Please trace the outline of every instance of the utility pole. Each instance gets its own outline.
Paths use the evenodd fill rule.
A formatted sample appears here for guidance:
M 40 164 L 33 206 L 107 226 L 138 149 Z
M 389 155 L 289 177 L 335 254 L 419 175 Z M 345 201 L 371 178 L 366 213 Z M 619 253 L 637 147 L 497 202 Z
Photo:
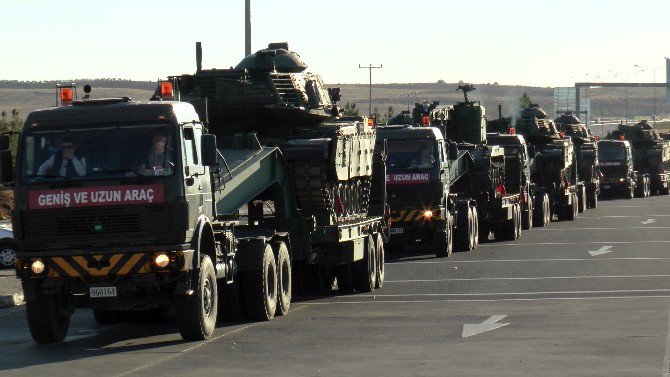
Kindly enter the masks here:
M 372 113 L 372 69 L 380 69 L 384 67 L 380 64 L 380 66 L 373 66 L 370 64 L 367 66 L 361 66 L 359 63 L 359 68 L 368 69 L 369 71 L 369 113 L 367 114 L 371 115 Z
M 251 0 L 245 0 L 245 56 L 251 55 Z

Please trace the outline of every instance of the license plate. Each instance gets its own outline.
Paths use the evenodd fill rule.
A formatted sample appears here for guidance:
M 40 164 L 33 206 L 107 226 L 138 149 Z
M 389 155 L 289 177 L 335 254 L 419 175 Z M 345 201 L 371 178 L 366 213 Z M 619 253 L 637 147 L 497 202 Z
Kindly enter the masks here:
M 116 287 L 90 287 L 90 296 L 91 298 L 112 297 L 116 297 L 117 295 Z
M 404 229 L 402 228 L 390 228 L 390 234 L 403 234 Z
M 609 189 L 612 187 L 608 185 L 604 185 L 603 184 L 602 189 Z

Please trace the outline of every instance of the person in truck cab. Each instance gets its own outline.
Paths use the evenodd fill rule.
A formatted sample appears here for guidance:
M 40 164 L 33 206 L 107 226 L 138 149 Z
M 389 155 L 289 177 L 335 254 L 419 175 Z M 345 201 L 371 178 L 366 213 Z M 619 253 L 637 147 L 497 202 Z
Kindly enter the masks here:
M 147 154 L 146 158 L 137 165 L 137 169 L 141 171 L 146 170 L 153 170 L 157 176 L 158 175 L 170 174 L 173 164 L 170 153 L 168 153 L 167 140 L 166 136 L 162 134 L 155 134 L 151 136 L 152 145 Z
M 422 145 L 420 151 L 411 163 L 410 167 L 419 168 L 427 168 L 431 167 L 435 164 L 435 160 L 433 155 L 433 151 L 432 147 L 426 145 Z
M 86 175 L 86 162 L 84 158 L 77 155 L 75 149 L 75 143 L 72 137 L 67 136 L 62 139 L 61 146 L 52 156 L 42 163 L 38 169 L 37 174 L 39 176 L 51 176 L 74 177 Z

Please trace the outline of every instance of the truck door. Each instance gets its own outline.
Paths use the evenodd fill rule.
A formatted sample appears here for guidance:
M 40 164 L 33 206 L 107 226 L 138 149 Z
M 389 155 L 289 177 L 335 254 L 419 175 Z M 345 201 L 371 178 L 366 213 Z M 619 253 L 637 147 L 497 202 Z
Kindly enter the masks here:
M 189 223 L 191 227 L 195 227 L 198 217 L 205 215 L 211 219 L 212 213 L 212 197 L 208 167 L 202 165 L 200 153 L 200 137 L 202 134 L 202 124 L 189 124 L 182 127 L 183 137 L 183 158 L 185 190 L 186 199 L 189 204 Z M 189 230 L 192 232 L 193 228 Z

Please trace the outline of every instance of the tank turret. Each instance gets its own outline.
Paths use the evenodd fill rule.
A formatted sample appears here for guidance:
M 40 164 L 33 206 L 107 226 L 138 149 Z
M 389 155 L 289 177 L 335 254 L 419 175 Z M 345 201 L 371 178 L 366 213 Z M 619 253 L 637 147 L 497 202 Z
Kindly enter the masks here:
M 290 50 L 287 42 L 269 43 L 268 47 L 246 57 L 233 69 L 240 70 L 246 69 L 250 71 L 263 72 L 271 72 L 296 73 L 306 71 L 307 65 L 298 54 Z
M 521 110 L 520 115 L 515 124 L 517 133 L 523 134 L 531 144 L 542 143 L 548 143 L 561 138 L 561 137 L 553 121 L 547 117 L 547 113 L 536 104 L 531 104 L 530 106 Z

